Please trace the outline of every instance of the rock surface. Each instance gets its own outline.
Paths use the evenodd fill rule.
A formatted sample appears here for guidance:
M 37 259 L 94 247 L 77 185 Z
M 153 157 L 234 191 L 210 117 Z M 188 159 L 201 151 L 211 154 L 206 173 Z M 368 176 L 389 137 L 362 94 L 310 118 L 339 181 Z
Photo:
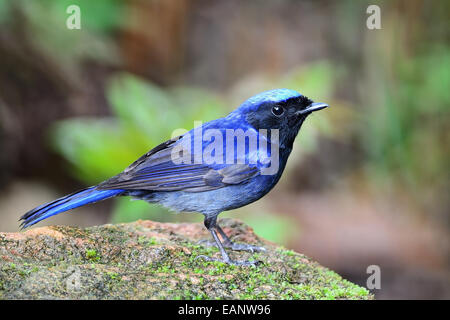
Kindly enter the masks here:
M 262 261 L 255 267 L 229 266 L 219 262 L 209 262 L 195 258 L 199 255 L 220 256 L 217 248 L 198 245 L 199 239 L 209 239 L 209 234 L 201 224 L 176 224 L 139 221 L 132 223 L 100 226 L 83 229 L 65 226 L 41 227 L 18 233 L 0 233 L 0 299 L 372 299 L 373 297 L 367 290 L 345 280 L 335 273 L 321 266 L 305 256 L 275 245 L 256 236 L 251 228 L 236 220 L 222 219 L 220 224 L 233 241 L 262 245 L 268 249 L 264 253 L 231 252 L 231 257 L 238 260 L 251 259 Z

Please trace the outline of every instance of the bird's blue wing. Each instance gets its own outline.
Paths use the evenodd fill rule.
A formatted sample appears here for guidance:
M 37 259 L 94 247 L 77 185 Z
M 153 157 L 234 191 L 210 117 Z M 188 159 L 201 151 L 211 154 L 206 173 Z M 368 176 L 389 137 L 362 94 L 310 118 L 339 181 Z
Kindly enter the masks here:
M 173 150 L 180 142 L 180 138 L 176 138 L 168 141 L 158 146 L 147 153 L 140 158 L 118 175 L 98 185 L 96 189 L 103 190 L 121 189 L 128 190 L 169 191 L 177 191 L 198 192 L 212 190 L 224 187 L 228 185 L 244 183 L 249 179 L 259 174 L 259 169 L 255 166 L 244 164 L 234 164 L 218 166 L 203 164 L 205 163 L 178 163 L 174 157 L 177 153 Z

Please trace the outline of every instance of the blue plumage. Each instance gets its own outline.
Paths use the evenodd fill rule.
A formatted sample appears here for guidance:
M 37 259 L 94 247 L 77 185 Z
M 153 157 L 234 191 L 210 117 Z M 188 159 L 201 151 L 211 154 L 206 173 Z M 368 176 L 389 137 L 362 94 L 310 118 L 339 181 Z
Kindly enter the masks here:
M 47 204 L 42 205 L 28 212 L 21 217 L 22 223 L 22 227 L 26 228 L 40 221 L 62 212 L 66 211 L 91 203 L 93 203 L 113 197 L 123 193 L 123 190 L 106 190 L 100 191 L 95 189 L 95 187 L 91 187 L 75 193 L 65 196 Z
M 142 156 L 121 173 L 93 187 L 88 188 L 38 207 L 28 212 L 21 217 L 23 227 L 25 228 L 51 216 L 91 203 L 117 196 L 128 196 L 154 203 L 158 203 L 175 211 L 199 212 L 205 215 L 205 225 L 211 233 L 222 254 L 222 262 L 238 264 L 250 264 L 246 261 L 232 261 L 223 246 L 238 250 L 258 250 L 262 248 L 233 244 L 216 222 L 220 212 L 237 208 L 258 200 L 272 189 L 280 179 L 298 132 L 303 122 L 310 113 L 327 107 L 327 105 L 313 102 L 296 91 L 287 89 L 275 89 L 258 94 L 248 99 L 226 117 L 208 122 L 177 138 L 164 142 Z M 222 235 L 223 244 L 217 236 L 217 231 Z

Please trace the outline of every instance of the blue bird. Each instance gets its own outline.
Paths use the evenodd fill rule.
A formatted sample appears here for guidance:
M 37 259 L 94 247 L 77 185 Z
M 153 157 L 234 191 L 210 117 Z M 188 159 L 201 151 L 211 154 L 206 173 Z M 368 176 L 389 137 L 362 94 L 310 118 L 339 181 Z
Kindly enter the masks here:
M 226 117 L 207 122 L 178 137 L 167 141 L 157 146 L 142 156 L 119 174 L 99 184 L 63 197 L 33 209 L 23 215 L 21 227 L 26 228 L 54 215 L 88 204 L 118 196 L 129 196 L 152 203 L 157 203 L 177 212 L 196 212 L 204 214 L 204 225 L 210 232 L 214 240 L 210 244 L 218 246 L 222 256 L 221 260 L 200 256 L 205 259 L 221 261 L 225 263 L 239 265 L 251 265 L 255 262 L 232 260 L 224 249 L 254 251 L 264 251 L 262 247 L 233 243 L 217 223 L 217 217 L 221 212 L 238 208 L 258 200 L 269 192 L 279 181 L 293 147 L 293 143 L 306 117 L 315 111 L 328 107 L 328 104 L 314 102 L 294 90 L 286 89 L 276 89 L 263 92 L 248 99 Z M 218 238 L 218 233 L 223 237 L 223 242 Z

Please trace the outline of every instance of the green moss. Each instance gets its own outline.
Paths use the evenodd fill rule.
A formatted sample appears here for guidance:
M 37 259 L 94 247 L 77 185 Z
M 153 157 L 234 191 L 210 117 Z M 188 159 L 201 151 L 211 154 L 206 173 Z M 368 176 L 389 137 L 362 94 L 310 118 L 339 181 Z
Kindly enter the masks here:
M 165 228 L 154 223 L 147 227 L 138 223 L 101 226 L 83 230 L 70 227 L 53 227 L 66 236 L 62 239 L 55 239 L 49 236 L 36 237 L 25 242 L 4 241 L 0 246 L 21 247 L 22 256 L 7 255 L 8 260 L 0 263 L 0 298 L 5 299 L 19 298 L 23 299 L 47 297 L 77 299 L 275 299 L 371 299 L 372 297 L 367 290 L 348 282 L 332 271 L 321 266 L 302 255 L 290 250 L 262 243 L 267 248 L 267 252 L 252 253 L 228 251 L 233 259 L 262 261 L 255 267 L 232 266 L 214 261 L 206 261 L 198 257 L 202 255 L 220 258 L 220 253 L 217 248 L 198 245 L 197 240 L 176 231 L 168 232 Z M 79 277 L 80 288 L 76 290 L 67 288 L 67 280 L 75 276 Z M 238 230 L 247 230 L 244 226 L 231 219 L 228 223 Z M 228 222 L 220 223 L 225 227 Z M 22 288 L 31 288 L 28 292 Z M 10 252 L 7 247 L 3 252 Z
M 119 274 L 115 272 L 107 272 L 107 275 L 111 278 L 109 279 L 114 280 L 119 279 Z
M 158 242 L 154 237 L 148 238 L 144 236 L 139 236 L 138 239 L 138 243 L 142 245 L 147 246 L 157 245 L 158 243 Z
M 87 249 L 85 253 L 86 259 L 91 261 L 98 262 L 100 259 L 96 250 L 94 249 Z

